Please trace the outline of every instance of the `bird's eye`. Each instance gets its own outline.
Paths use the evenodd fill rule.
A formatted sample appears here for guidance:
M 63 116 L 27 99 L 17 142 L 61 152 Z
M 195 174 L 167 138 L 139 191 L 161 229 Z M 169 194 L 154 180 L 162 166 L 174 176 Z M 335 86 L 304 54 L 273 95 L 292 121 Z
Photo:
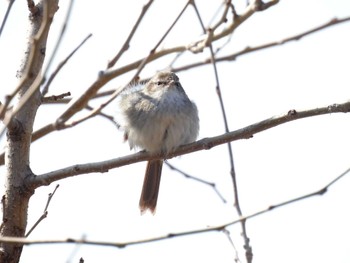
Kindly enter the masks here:
M 166 83 L 163 81 L 158 81 L 154 83 L 159 86 L 161 85 L 164 85 Z

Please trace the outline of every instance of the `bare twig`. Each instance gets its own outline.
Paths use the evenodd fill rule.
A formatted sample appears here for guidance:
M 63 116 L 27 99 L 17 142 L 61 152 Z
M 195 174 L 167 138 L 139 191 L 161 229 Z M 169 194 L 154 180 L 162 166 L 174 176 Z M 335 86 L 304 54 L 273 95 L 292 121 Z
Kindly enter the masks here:
M 230 8 L 231 10 L 233 22 L 237 16 L 238 16 L 235 9 L 234 5 L 233 5 L 231 0 L 227 0 L 225 3 L 225 8 L 222 16 L 220 21 L 217 25 L 210 27 L 214 31 L 222 24 L 227 22 L 227 14 Z M 230 34 L 226 39 L 226 40 L 221 46 L 216 49 L 215 54 L 216 55 L 218 54 L 220 50 L 222 50 L 225 46 L 229 44 L 232 38 L 233 34 Z
M 27 244 L 53 244 L 72 243 L 90 245 L 112 246 L 113 247 L 124 248 L 127 246 L 136 245 L 159 241 L 166 240 L 170 238 L 180 237 L 202 233 L 217 231 L 223 231 L 229 226 L 235 225 L 243 220 L 247 220 L 269 212 L 277 208 L 280 208 L 291 204 L 297 202 L 316 196 L 325 194 L 329 189 L 333 185 L 348 174 L 350 173 L 350 168 L 344 171 L 344 172 L 320 189 L 310 193 L 273 205 L 271 205 L 264 209 L 255 212 L 250 214 L 220 225 L 188 231 L 174 233 L 170 233 L 162 236 L 146 239 L 133 241 L 129 242 L 115 242 L 97 241 L 82 239 L 75 239 L 71 238 L 63 239 L 31 240 L 26 238 L 6 237 L 0 237 L 0 242 L 6 243 Z
M 274 0 L 266 2 L 265 2 L 261 0 L 252 0 L 253 4 L 254 3 L 256 10 L 257 11 L 263 11 L 269 8 L 279 2 L 279 0 Z
M 107 114 L 101 111 L 102 112 L 97 113 L 97 115 L 102 117 L 113 123 L 113 125 L 115 125 L 118 129 L 120 128 L 120 124 L 115 120 L 114 116 L 110 115 Z M 91 111 L 95 110 L 94 109 L 94 108 L 88 105 L 85 108 Z
M 186 178 L 189 179 L 196 181 L 209 186 L 212 188 L 222 201 L 224 203 L 228 202 L 226 200 L 218 190 L 215 183 L 211 182 L 209 182 L 200 178 L 190 175 L 187 173 L 183 171 L 172 165 L 166 160 L 165 163 L 169 168 L 180 173 L 181 174 Z
M 218 28 L 223 24 L 227 22 L 227 15 L 229 10 L 232 9 L 234 10 L 233 6 L 231 2 L 231 0 L 227 0 L 226 2 L 225 0 L 225 6 L 220 19 L 215 25 L 209 27 L 214 31 Z M 195 8 L 197 9 L 196 13 L 199 14 L 197 7 Z M 235 17 L 232 18 L 235 19 Z
M 345 113 L 350 112 L 350 101 L 340 104 L 335 104 L 319 108 L 316 108 L 302 111 L 290 110 L 285 114 L 278 116 L 272 117 L 240 129 L 217 136 L 203 139 L 193 143 L 182 146 L 167 155 L 157 154 L 151 154 L 147 152 L 141 152 L 105 161 L 85 164 L 79 164 L 64 168 L 34 177 L 28 178 L 28 184 L 32 184 L 34 188 L 50 184 L 55 181 L 74 176 L 84 174 L 100 172 L 101 173 L 107 172 L 111 169 L 139 162 L 156 159 L 169 159 L 173 157 L 207 149 L 230 142 L 242 139 L 247 139 L 252 138 L 254 134 L 261 132 L 282 124 L 299 119 L 333 113 Z
M 62 103 L 66 104 L 67 103 L 71 100 L 69 99 L 64 99 L 68 96 L 72 96 L 70 92 L 66 92 L 59 95 L 54 95 L 46 97 L 43 98 L 42 101 L 43 104 Z M 115 125 L 116 125 L 119 130 L 120 126 L 115 120 L 113 116 L 106 114 L 102 112 L 99 112 L 98 115 L 105 118 L 110 121 Z M 40 130 L 33 133 L 33 137 L 32 142 L 40 138 L 37 134 Z M 88 105 L 86 105 L 85 109 L 92 111 L 94 108 Z
M 213 33 L 213 31 L 209 30 L 208 29 L 207 34 L 205 38 L 194 42 L 190 44 L 187 48 L 194 53 L 202 52 L 209 44 L 225 37 L 232 34 L 240 25 L 248 19 L 255 13 L 258 11 L 260 11 L 258 7 L 256 2 L 260 2 L 257 0 L 253 0 L 247 7 L 242 14 L 237 15 L 239 16 L 234 16 L 233 22 L 228 24 L 228 26 L 224 28 L 224 29 L 217 33 Z M 267 3 L 269 3 L 268 7 L 271 7 L 278 3 L 278 0 L 272 0 Z
M 0 37 L 4 28 L 9 15 L 12 7 L 15 1 L 16 0 L 9 0 L 8 2 L 8 6 L 5 14 L 1 24 L 0 31 Z
M 182 51 L 182 52 L 177 53 L 170 63 L 169 64 L 168 68 L 173 68 L 173 66 L 176 62 L 185 52 L 186 51 Z
M 71 93 L 69 92 L 65 92 L 67 93 L 63 93 L 59 95 L 54 95 L 46 97 L 43 97 L 42 102 L 45 103 L 49 103 L 49 102 L 61 100 L 66 97 L 71 96 Z
M 46 218 L 48 214 L 48 211 L 45 211 L 39 218 L 31 228 L 25 236 L 26 237 L 28 237 L 32 232 L 39 224 L 42 220 Z
M 108 69 L 114 66 L 116 63 L 120 58 L 124 52 L 128 50 L 130 46 L 130 42 L 141 22 L 147 11 L 153 2 L 153 0 L 149 0 L 147 4 L 144 5 L 138 18 L 132 29 L 129 34 L 129 35 L 124 43 L 122 47 L 114 58 L 108 63 L 107 68 Z
M 326 28 L 343 23 L 348 22 L 350 21 L 350 17 L 348 17 L 341 19 L 335 18 L 319 26 L 295 35 L 285 38 L 281 40 L 268 43 L 254 47 L 247 47 L 244 49 L 234 54 L 218 58 L 217 61 L 221 61 L 223 60 L 227 61 L 234 60 L 238 57 L 245 54 L 264 49 L 285 44 L 292 41 L 297 41 L 308 35 L 318 32 Z
M 53 196 L 54 196 L 55 193 L 59 186 L 59 184 L 57 184 L 53 192 L 48 195 L 47 203 L 46 204 L 43 213 L 31 228 L 25 236 L 26 237 L 28 237 L 39 224 L 42 220 L 46 218 L 48 214 L 48 208 Z
M 208 24 L 207 27 L 210 27 L 211 23 L 212 25 L 213 23 L 219 15 L 220 14 L 222 9 L 223 9 L 224 5 L 226 5 L 226 1 L 222 1 L 222 2 L 214 13 L 211 19 L 210 19 Z M 230 1 L 232 0 L 228 0 Z
M 235 253 L 235 259 L 234 259 L 236 263 L 241 263 L 241 259 L 240 261 L 238 251 L 235 245 L 234 244 L 233 240 L 232 240 L 230 232 L 229 232 L 226 227 L 224 230 L 223 228 L 223 232 L 226 236 L 232 246 L 233 249 Z
M 350 21 L 350 16 L 342 19 L 335 18 L 319 26 L 289 37 L 279 40 L 274 41 L 260 45 L 252 47 L 247 47 L 239 51 L 229 55 L 220 57 L 216 57 L 216 62 L 220 62 L 231 61 L 235 60 L 239 57 L 246 54 L 266 49 L 277 46 L 283 45 L 292 41 L 297 41 L 303 38 L 312 34 L 320 31 L 329 27 Z M 178 72 L 205 65 L 212 63 L 210 57 L 200 62 L 193 63 L 183 66 L 171 69 L 173 70 L 171 71 Z
M 219 76 L 216 64 L 216 60 L 211 41 L 208 41 L 208 45 L 210 52 L 210 56 L 213 68 L 216 84 L 216 91 L 219 101 L 221 112 L 222 113 L 225 130 L 227 134 L 229 131 L 229 127 L 225 108 L 222 96 L 220 85 Z M 236 208 L 237 212 L 240 217 L 242 216 L 242 211 L 240 206 L 236 176 L 234 161 L 231 143 L 227 143 L 230 163 L 230 173 L 233 185 L 234 203 L 234 207 Z M 214 30 L 227 20 L 226 16 L 230 7 L 230 1 L 228 1 L 222 17 L 220 21 L 215 25 L 213 29 L 205 29 L 203 23 L 201 16 L 197 7 L 194 1 L 192 1 L 192 4 L 202 27 L 203 31 L 208 31 L 207 34 L 209 36 L 214 34 Z M 244 246 L 246 253 L 246 258 L 248 263 L 251 263 L 253 257 L 252 248 L 250 244 L 250 240 L 247 234 L 245 220 L 242 220 L 241 223 L 242 232 L 242 236 L 244 240 Z
M 55 70 L 50 76 L 43 89 L 42 90 L 42 95 L 44 96 L 48 91 L 50 85 L 56 76 L 62 68 L 75 53 L 92 35 L 93 34 L 89 34 L 66 58 L 62 61 L 59 64 Z
M 69 6 L 63 23 L 61 29 L 60 33 L 52 53 L 49 59 L 45 71 L 44 69 L 43 78 L 43 82 L 45 81 L 47 73 L 48 72 L 61 44 L 66 31 L 67 25 L 68 27 L 69 20 L 73 6 L 74 0 L 70 0 Z M 43 96 L 44 95 L 48 92 L 48 88 L 50 84 L 50 83 L 47 83 L 44 88 L 42 92 Z M 92 35 L 90 34 L 79 46 L 76 50 L 75 49 L 69 57 L 72 56 L 75 51 Z M 52 76 L 57 74 L 58 73 L 56 72 L 56 74 L 52 74 L 50 78 L 51 79 L 51 83 L 53 77 Z M 58 68 L 62 67 L 67 61 L 69 59 L 66 59 L 66 60 L 61 67 L 60 65 Z M 58 71 L 60 70 L 58 69 L 55 70 Z
M 53 192 L 48 195 L 48 199 L 46 205 L 44 209 L 44 213 L 45 212 L 47 211 L 51 201 L 53 197 L 59 186 L 59 184 L 57 184 Z
M 70 263 L 74 261 L 73 260 L 76 255 L 79 251 L 81 247 L 81 244 L 76 244 L 73 248 L 69 255 L 67 260 L 66 263 Z M 81 238 L 81 239 L 85 240 L 86 239 L 86 235 L 84 233 Z M 83 261 L 78 261 L 81 262 L 85 262 Z M 82 260 L 82 259 L 83 258 L 79 259 Z

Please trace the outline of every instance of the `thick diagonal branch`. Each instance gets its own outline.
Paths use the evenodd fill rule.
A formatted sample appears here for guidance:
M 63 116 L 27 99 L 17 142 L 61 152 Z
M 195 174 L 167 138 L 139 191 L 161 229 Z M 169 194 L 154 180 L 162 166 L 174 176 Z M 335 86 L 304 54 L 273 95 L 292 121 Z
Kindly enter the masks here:
M 166 156 L 159 154 L 151 154 L 146 152 L 142 152 L 104 161 L 84 164 L 79 164 L 68 167 L 37 176 L 31 178 L 28 182 L 33 188 L 36 188 L 44 185 L 48 185 L 58 180 L 78 175 L 100 172 L 101 173 L 107 172 L 111 169 L 139 162 L 155 159 L 164 158 L 169 159 L 178 156 L 202 150 L 207 150 L 219 145 L 238 140 L 252 138 L 254 134 L 261 132 L 282 124 L 299 119 L 333 113 L 346 113 L 350 111 L 350 101 L 339 104 L 335 104 L 323 107 L 300 111 L 290 110 L 285 114 L 272 117 L 240 129 L 217 136 L 203 139 L 191 144 L 185 145 L 170 153 Z

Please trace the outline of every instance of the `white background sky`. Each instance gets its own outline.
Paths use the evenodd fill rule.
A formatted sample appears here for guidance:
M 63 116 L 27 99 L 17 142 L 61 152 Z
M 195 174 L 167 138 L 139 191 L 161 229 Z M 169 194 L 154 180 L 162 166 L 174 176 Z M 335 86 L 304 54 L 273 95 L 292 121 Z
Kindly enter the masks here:
M 207 151 L 203 151 L 170 160 L 172 164 L 194 176 L 216 183 L 218 189 L 228 202 L 224 204 L 211 188 L 182 176 L 164 167 L 156 216 L 139 214 L 138 202 L 146 163 L 140 163 L 112 170 L 107 173 L 84 175 L 60 181 L 60 186 L 51 203 L 48 216 L 31 235 L 32 239 L 78 238 L 85 237 L 92 240 L 123 242 L 223 224 L 238 218 L 232 205 L 233 197 L 227 146 L 223 145 Z M 344 102 L 349 99 L 350 23 L 344 23 L 283 46 L 246 55 L 233 62 L 218 64 L 221 88 L 227 112 L 230 129 L 234 130 L 292 109 L 304 109 Z M 350 118 L 347 113 L 324 116 L 295 121 L 256 135 L 251 139 L 232 143 L 242 211 L 247 214 L 266 208 L 271 205 L 320 189 L 350 166 L 349 155 Z M 349 262 L 350 213 L 348 207 L 350 180 L 348 175 L 335 185 L 323 197 L 314 197 L 265 214 L 247 222 L 247 233 L 251 240 L 255 263 L 268 262 Z M 50 93 L 55 95 L 70 91 L 73 97 L 79 96 L 97 77 L 98 73 L 117 52 L 126 38 L 145 1 L 80 1 L 76 0 L 65 38 L 54 65 L 58 64 L 89 32 L 94 35 L 67 64 L 51 87 Z M 234 262 L 235 252 L 226 236 L 218 231 L 119 249 L 93 246 L 81 246 L 67 245 L 36 245 L 25 247 L 21 262 L 77 262 L 81 256 L 88 262 Z M 100 161 L 130 154 L 127 144 L 122 143 L 122 134 L 109 122 L 101 118 L 96 118 L 73 129 L 56 132 L 33 144 L 31 155 L 32 170 L 37 175 L 75 164 Z M 266 11 L 256 14 L 237 30 L 222 54 L 230 54 L 243 48 L 282 39 L 320 25 L 335 17 L 341 18 L 350 15 L 350 2 L 346 0 L 283 1 Z M 215 87 L 214 74 L 211 65 L 177 73 L 189 97 L 197 103 L 201 122 L 200 139 L 221 134 L 224 130 Z M 14 88 L 18 81 L 15 77 L 25 44 L 27 10 L 24 1 L 16 1 L 6 27 L 0 38 L 1 99 Z M 172 22 L 186 1 L 158 1 L 152 6 L 131 44 L 131 48 L 116 66 L 121 66 L 147 55 Z M 202 33 L 190 7 L 174 31 L 164 43 L 165 47 L 188 43 Z M 55 188 L 54 184 L 37 190 L 30 203 L 28 227 L 32 225 L 42 213 L 48 194 Z M 43 106 L 39 109 L 35 129 L 55 120 L 66 106 Z M 67 3 L 62 0 L 50 34 L 47 55 L 52 50 L 67 9 Z M 196 1 L 207 26 L 221 1 Z M 245 261 L 239 224 L 228 228 L 241 260 Z M 171 58 L 166 58 L 150 65 L 142 72 L 141 77 L 148 77 L 167 66 Z M 200 58 L 189 53 L 174 66 L 178 66 L 209 56 L 206 51 Z M 118 87 L 130 79 L 130 73 L 109 83 L 105 89 Z M 1 17 L 5 13 L 6 1 L 1 1 L 0 6 Z M 117 112 L 114 104 L 105 111 L 111 115 Z M 239 11 L 243 1 L 233 1 Z M 5 171 L 1 168 L 2 180 Z

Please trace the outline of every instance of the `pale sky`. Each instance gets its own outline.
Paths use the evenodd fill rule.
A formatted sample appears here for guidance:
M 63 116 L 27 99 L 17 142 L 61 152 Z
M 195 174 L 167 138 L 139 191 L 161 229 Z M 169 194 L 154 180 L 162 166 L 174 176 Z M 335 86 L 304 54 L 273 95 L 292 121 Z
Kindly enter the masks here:
M 101 241 L 125 242 L 224 224 L 238 218 L 234 208 L 230 167 L 226 144 L 207 151 L 198 152 L 169 160 L 169 162 L 189 174 L 214 183 L 228 203 L 223 203 L 213 189 L 164 167 L 156 215 L 139 215 L 138 202 L 146 163 L 140 163 L 111 170 L 107 173 L 83 175 L 59 181 L 60 186 L 50 204 L 48 216 L 31 235 L 31 239 L 82 238 Z M 349 100 L 350 22 L 335 26 L 282 46 L 245 55 L 235 61 L 218 64 L 220 83 L 231 131 L 293 109 L 298 110 L 324 106 Z M 335 178 L 350 166 L 348 151 L 350 144 L 350 114 L 332 114 L 290 122 L 258 134 L 250 139 L 232 143 L 241 207 L 244 215 L 256 212 L 269 206 L 318 190 Z M 248 220 L 247 229 L 254 255 L 253 263 L 336 262 L 349 262 L 350 214 L 347 210 L 349 197 L 350 176 L 345 176 L 324 195 L 301 201 Z M 94 36 L 81 48 L 52 83 L 50 94 L 56 95 L 69 91 L 77 98 L 97 78 L 98 73 L 119 50 L 145 2 L 134 0 L 121 3 L 113 1 L 75 1 L 70 23 L 54 64 L 53 68 L 91 32 Z M 38 262 L 79 262 L 80 256 L 87 262 L 233 262 L 236 254 L 226 235 L 220 232 L 211 232 L 127 247 L 123 249 L 95 246 L 55 245 L 33 245 L 24 247 L 21 263 Z M 33 172 L 37 175 L 76 164 L 100 161 L 115 158 L 133 153 L 123 141 L 123 134 L 110 122 L 101 118 L 95 118 L 74 128 L 54 133 L 32 144 L 31 165 Z M 255 14 L 234 33 L 230 42 L 220 54 L 230 54 L 245 48 L 283 39 L 324 24 L 334 17 L 342 18 L 350 15 L 350 2 L 345 0 L 299 1 L 283 1 L 266 11 Z M 177 73 L 189 97 L 197 103 L 201 126 L 199 139 L 224 133 L 222 118 L 215 90 L 216 85 L 212 65 Z M 16 1 L 6 27 L 0 38 L 1 99 L 14 88 L 17 82 L 15 75 L 24 49 L 27 11 L 25 2 Z M 175 18 L 186 1 L 155 1 L 131 44 L 130 49 L 116 66 L 122 66 L 147 55 Z M 179 24 L 165 41 L 162 47 L 187 44 L 201 35 L 202 31 L 190 7 Z M 32 225 L 42 213 L 49 193 L 55 188 L 56 183 L 37 189 L 30 203 L 28 227 Z M 67 106 L 44 106 L 39 109 L 35 125 L 36 129 L 55 120 Z M 57 37 L 67 6 L 66 1 L 61 1 L 61 6 L 55 17 L 47 52 L 49 55 Z M 241 262 L 246 262 L 239 224 L 227 227 Z M 198 7 L 207 26 L 220 2 L 198 0 Z M 170 56 L 151 64 L 141 73 L 141 77 L 149 77 L 159 70 L 166 68 L 171 60 Z M 197 56 L 189 53 L 179 60 L 175 67 L 206 58 L 209 52 Z M 126 83 L 132 75 L 128 74 L 110 82 L 104 89 L 116 88 Z M 105 109 L 108 114 L 115 115 L 117 111 L 115 103 Z M 246 1 L 233 1 L 239 12 Z M 0 17 L 4 14 L 6 2 L 0 2 Z

